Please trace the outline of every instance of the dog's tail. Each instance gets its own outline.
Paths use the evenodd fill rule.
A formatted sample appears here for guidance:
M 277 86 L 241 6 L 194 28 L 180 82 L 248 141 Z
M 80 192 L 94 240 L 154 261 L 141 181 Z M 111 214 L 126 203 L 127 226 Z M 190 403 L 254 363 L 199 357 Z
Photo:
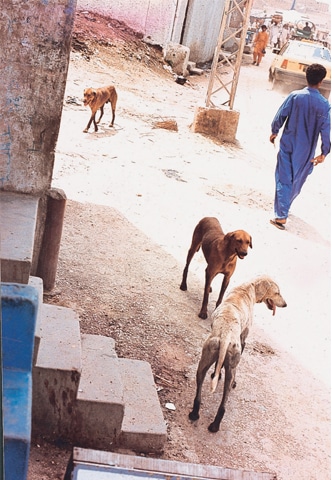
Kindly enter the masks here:
M 214 375 L 212 379 L 211 386 L 211 392 L 213 393 L 215 390 L 217 386 L 220 375 L 221 370 L 223 367 L 224 362 L 227 350 L 230 343 L 230 339 L 231 333 L 229 332 L 226 336 L 225 338 L 221 338 L 220 340 L 219 351 L 219 355 L 218 360 L 216 364 Z

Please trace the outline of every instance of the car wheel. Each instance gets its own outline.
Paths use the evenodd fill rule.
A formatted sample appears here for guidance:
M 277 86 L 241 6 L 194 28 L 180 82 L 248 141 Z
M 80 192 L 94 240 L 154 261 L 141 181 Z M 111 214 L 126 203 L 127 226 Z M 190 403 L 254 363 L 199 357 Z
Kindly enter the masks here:
M 279 89 L 280 89 L 281 85 L 281 82 L 276 80 L 276 79 L 273 75 L 272 80 L 272 90 Z

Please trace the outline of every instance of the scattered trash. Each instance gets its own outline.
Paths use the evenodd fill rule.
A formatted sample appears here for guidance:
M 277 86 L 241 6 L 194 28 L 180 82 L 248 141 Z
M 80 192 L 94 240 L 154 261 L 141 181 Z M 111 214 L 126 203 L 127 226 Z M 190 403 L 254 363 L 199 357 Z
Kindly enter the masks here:
M 175 82 L 181 85 L 183 85 L 187 82 L 187 78 L 186 77 L 177 75 L 175 79 Z
M 178 131 L 178 126 L 176 121 L 171 119 L 167 119 L 169 120 L 158 121 L 153 124 L 153 128 L 159 128 L 166 129 L 172 131 Z
M 171 410 L 175 411 L 176 409 L 175 405 L 172 403 L 166 403 L 165 406 L 168 410 Z
M 67 104 L 73 104 L 77 105 L 82 106 L 82 102 L 77 99 L 77 97 L 69 96 L 67 96 L 66 101 Z

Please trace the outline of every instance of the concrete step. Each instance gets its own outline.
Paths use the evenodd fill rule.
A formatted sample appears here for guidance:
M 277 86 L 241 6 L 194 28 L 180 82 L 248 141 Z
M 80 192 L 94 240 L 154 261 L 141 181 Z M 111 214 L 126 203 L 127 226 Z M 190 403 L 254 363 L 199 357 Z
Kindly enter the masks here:
M 119 441 L 121 447 L 128 448 L 141 453 L 157 453 L 163 450 L 167 437 L 167 431 L 154 381 L 150 363 L 143 361 L 122 358 L 118 361 L 124 387 L 124 397 L 125 411 Z
M 0 240 L 1 270 L 1 281 L 6 282 L 28 284 L 32 262 L 35 232 L 36 229 L 39 197 L 23 194 L 1 191 L 0 194 L 0 214 L 1 236 Z
M 72 440 L 75 445 L 86 446 L 98 445 L 102 449 L 109 450 L 115 445 L 121 428 L 124 412 L 123 384 L 119 369 L 119 362 L 115 350 L 115 343 L 113 339 L 108 337 L 95 335 L 82 335 L 82 372 L 77 395 L 76 416 L 82 419 L 82 424 L 77 426 L 76 436 Z
M 167 433 L 150 365 L 146 362 L 136 360 L 120 359 L 116 356 L 115 343 L 112 338 L 96 335 L 80 335 L 78 318 L 74 312 L 66 308 L 43 304 L 41 309 L 40 342 L 37 358 L 33 371 L 33 435 L 42 434 L 51 441 L 62 439 L 79 447 L 112 450 L 116 445 L 142 453 L 159 452 L 163 450 Z
M 78 421 L 75 415 L 75 406 L 78 387 L 81 371 L 81 342 L 78 315 L 69 308 L 43 304 L 40 328 L 40 342 L 37 359 L 33 371 L 33 404 L 32 427 L 33 435 L 36 433 L 41 434 L 51 440 L 68 439 L 76 427 Z

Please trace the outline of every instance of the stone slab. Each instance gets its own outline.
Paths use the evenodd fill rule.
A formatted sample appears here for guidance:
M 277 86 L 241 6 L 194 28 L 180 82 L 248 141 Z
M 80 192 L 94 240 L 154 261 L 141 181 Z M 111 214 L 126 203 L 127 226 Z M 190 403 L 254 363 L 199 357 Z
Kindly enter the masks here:
M 121 430 L 120 441 L 121 446 L 142 453 L 155 453 L 163 450 L 167 437 L 167 431 L 154 381 L 150 364 L 144 361 L 120 358 L 119 364 L 124 386 L 124 392 L 125 412 Z
M 8 282 L 28 284 L 33 254 L 35 231 L 36 227 L 39 197 L 23 194 L 2 191 L 0 194 L 0 224 L 1 228 L 0 243 L 1 267 L 1 278 L 3 282 Z
M 76 445 L 96 445 L 100 448 L 110 450 L 115 444 L 120 431 L 124 413 L 123 384 L 119 369 L 118 360 L 115 350 L 115 343 L 113 339 L 103 336 L 82 334 L 82 372 L 77 395 L 76 416 L 82 420 L 77 428 Z
M 33 392 L 32 425 L 33 434 L 41 434 L 51 441 L 62 439 L 67 440 L 77 426 L 77 419 L 75 415 L 75 403 L 81 371 L 81 342 L 78 316 L 75 312 L 68 308 L 42 304 L 42 319 L 40 329 L 40 342 L 37 359 L 33 371 Z
M 74 447 L 72 457 L 66 473 L 65 480 L 89 478 L 89 480 L 121 478 L 121 479 L 160 480 L 228 480 L 276 480 L 276 476 L 274 473 L 258 472 L 228 468 L 217 466 L 198 464 L 140 456 L 128 455 L 118 453 L 84 449 L 80 448 Z M 83 476 L 78 476 L 80 471 Z

